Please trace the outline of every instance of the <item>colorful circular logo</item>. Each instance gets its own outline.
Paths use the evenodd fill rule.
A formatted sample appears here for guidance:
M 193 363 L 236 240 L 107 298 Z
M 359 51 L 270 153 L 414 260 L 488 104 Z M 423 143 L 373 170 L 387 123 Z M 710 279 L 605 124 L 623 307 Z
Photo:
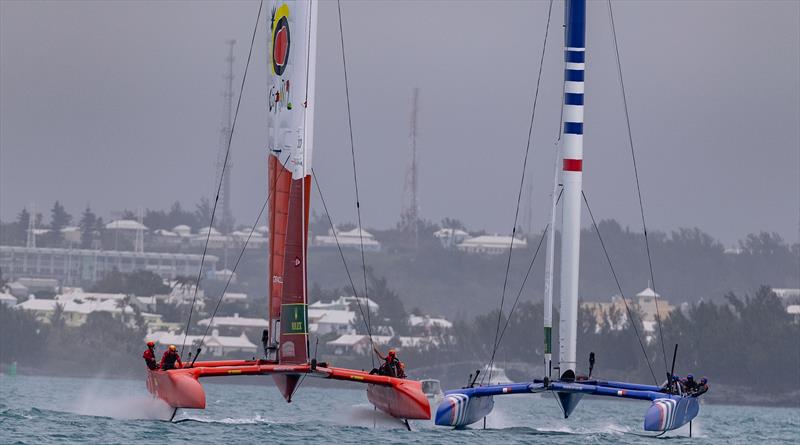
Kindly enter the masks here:
M 272 49 L 272 64 L 274 73 L 280 76 L 284 73 L 287 65 L 290 48 L 290 34 L 288 18 L 288 14 L 279 14 L 275 19 L 273 30 Z M 278 12 L 284 12 L 279 10 Z

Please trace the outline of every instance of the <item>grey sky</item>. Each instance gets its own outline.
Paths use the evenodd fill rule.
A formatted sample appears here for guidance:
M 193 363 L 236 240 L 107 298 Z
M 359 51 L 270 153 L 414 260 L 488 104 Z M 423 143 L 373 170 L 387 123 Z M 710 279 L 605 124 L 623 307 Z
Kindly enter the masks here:
M 240 81 L 258 2 L 27 2 L 0 0 L 0 217 L 7 220 L 30 201 L 47 210 L 59 198 L 76 214 L 88 203 L 100 213 L 141 206 L 164 208 L 177 199 L 189 206 L 214 189 L 214 163 L 217 154 L 226 38 L 236 38 L 236 85 Z M 667 231 L 682 226 L 699 227 L 730 245 L 753 230 L 775 231 L 796 243 L 800 219 L 800 1 L 631 2 L 616 1 L 615 16 L 649 226 Z M 385 228 L 398 220 L 408 153 L 408 127 L 411 86 L 421 87 L 418 141 L 422 216 L 437 221 L 446 216 L 461 218 L 469 227 L 507 233 L 511 226 L 548 2 L 346 2 L 342 4 L 364 225 Z M 638 211 L 606 4 L 594 1 L 589 6 L 584 183 L 595 214 L 639 228 Z M 355 220 L 336 7 L 334 1 L 321 4 L 315 166 L 336 221 Z M 239 223 L 250 223 L 266 196 L 265 125 L 266 39 L 262 23 L 233 143 L 233 208 Z M 528 172 L 534 183 L 534 226 L 544 226 L 560 103 L 562 3 L 556 1 Z

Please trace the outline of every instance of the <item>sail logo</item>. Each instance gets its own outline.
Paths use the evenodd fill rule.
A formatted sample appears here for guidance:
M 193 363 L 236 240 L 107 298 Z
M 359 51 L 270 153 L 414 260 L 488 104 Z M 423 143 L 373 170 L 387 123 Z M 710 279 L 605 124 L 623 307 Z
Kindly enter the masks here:
M 281 304 L 281 322 L 282 334 L 307 334 L 307 306 L 304 304 Z
M 288 62 L 291 43 L 291 39 L 289 25 L 289 9 L 287 5 L 283 3 L 277 10 L 273 11 L 272 30 L 272 69 L 275 74 L 279 76 L 283 75 Z
M 285 341 L 281 347 L 281 354 L 282 358 L 290 358 L 295 357 L 295 343 L 292 341 Z

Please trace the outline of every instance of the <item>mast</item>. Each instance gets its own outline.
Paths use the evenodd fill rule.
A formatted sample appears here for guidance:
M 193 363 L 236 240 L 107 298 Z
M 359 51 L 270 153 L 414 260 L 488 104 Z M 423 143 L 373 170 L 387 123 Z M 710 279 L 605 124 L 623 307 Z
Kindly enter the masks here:
M 544 318 L 544 359 L 545 373 L 548 377 L 552 377 L 552 327 L 554 263 L 556 210 L 558 198 L 557 194 L 559 182 L 559 173 L 558 162 L 560 159 L 560 151 L 556 150 L 553 169 L 554 173 L 553 186 L 551 193 L 551 201 L 549 229 L 547 236 L 545 275 L 545 283 L 544 306 L 543 310 Z
M 269 23 L 269 61 L 270 69 L 268 143 L 269 151 L 269 225 L 270 233 L 269 268 L 270 274 L 268 335 L 265 346 L 267 359 L 282 364 L 306 364 L 309 358 L 307 311 L 307 244 L 313 138 L 314 98 L 316 55 L 317 2 L 305 1 L 275 0 L 272 5 Z M 286 400 L 290 400 L 299 380 L 299 375 L 272 375 Z
M 586 0 L 567 0 L 565 4 L 565 62 L 562 142 L 562 180 L 563 186 L 560 296 L 559 359 L 559 369 L 562 379 L 574 379 L 576 366 L 576 351 L 579 269 L 583 146 L 584 100 L 585 45 Z

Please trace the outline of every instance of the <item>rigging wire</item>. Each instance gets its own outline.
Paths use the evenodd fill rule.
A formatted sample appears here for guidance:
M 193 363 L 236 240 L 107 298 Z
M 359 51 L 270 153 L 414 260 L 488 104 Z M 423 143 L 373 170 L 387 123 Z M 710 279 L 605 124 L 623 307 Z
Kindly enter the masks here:
M 200 341 L 198 347 L 202 345 L 212 325 L 221 303 L 234 275 L 237 268 L 245 252 L 247 246 L 269 202 L 270 197 L 269 195 L 262 206 L 246 239 L 241 249 L 230 274 L 222 291 L 218 299 L 208 324 Z
M 332 230 L 333 236 L 349 281 L 355 297 L 356 297 L 356 302 L 367 330 L 371 345 L 373 345 L 371 326 L 361 304 L 359 296 L 342 249 L 338 239 L 335 227 L 320 186 L 317 175 L 312 166 L 312 176 L 322 204 Z M 374 356 L 370 355 L 372 358 L 372 363 L 374 368 Z
M 517 225 L 528 159 L 530 151 L 536 109 L 538 100 L 543 68 L 543 64 L 546 52 L 546 47 L 549 31 L 552 13 L 553 0 L 550 0 L 549 5 L 545 32 L 540 60 L 528 134 L 523 163 L 516 205 L 510 245 L 504 277 L 495 335 L 493 342 L 494 346 L 488 366 L 488 380 L 491 384 L 492 371 L 497 349 L 496 347 L 499 337 L 505 298 L 507 289 Z
M 634 169 L 637 192 L 644 237 L 645 241 L 650 276 L 654 297 L 656 312 L 655 317 L 659 332 L 659 337 L 664 361 L 665 373 L 669 373 L 668 368 L 666 351 L 660 313 L 658 306 L 658 295 L 656 289 L 652 259 L 644 210 L 642 193 L 640 183 L 637 163 L 635 153 L 628 107 L 623 78 L 620 56 L 611 0 L 607 1 L 613 39 L 618 75 L 626 121 L 627 133 L 631 156 Z
M 200 341 L 198 347 L 202 346 L 205 339 L 211 327 L 226 292 L 233 279 L 236 270 L 245 253 L 248 244 L 259 222 L 260 221 L 272 195 L 272 190 L 270 190 L 267 197 L 258 214 L 240 251 L 235 263 L 223 289 L 216 303 L 208 324 Z M 284 168 L 279 170 L 277 174 L 277 179 L 286 171 L 285 166 L 291 158 L 287 157 L 283 164 Z M 199 356 L 200 352 L 198 352 L 195 357 L 193 362 L 196 361 Z
M 656 385 L 659 384 L 654 372 L 643 341 L 640 334 L 632 313 L 622 289 L 621 285 L 601 235 L 593 213 L 589 205 L 585 192 L 581 191 L 588 212 L 591 218 L 593 226 L 598 236 L 601 246 L 623 302 L 627 313 L 628 318 L 633 328 L 651 374 Z
M 497 343 L 494 347 L 495 349 L 499 348 L 501 342 L 521 296 L 541 247 L 545 236 L 550 229 L 551 229 L 549 221 L 543 230 L 543 231 L 535 252 L 530 262 L 526 273 L 514 302 L 509 312 L 509 315 L 499 336 Z M 557 197 L 556 206 L 558 203 L 563 193 L 563 188 Z
M 205 259 L 207 254 L 211 231 L 214 221 L 220 195 L 223 183 L 223 179 L 227 168 L 230 153 L 231 145 L 243 94 L 243 91 L 252 54 L 255 39 L 257 32 L 263 6 L 263 0 L 259 1 L 259 8 L 251 39 L 250 46 L 241 84 L 236 107 L 227 143 L 226 150 L 219 181 L 213 205 L 208 229 L 195 286 L 191 305 L 180 353 L 183 354 L 196 301 L 200 283 L 202 276 Z
M 360 201 L 354 143 L 348 78 L 346 60 L 346 55 L 342 19 L 341 1 L 337 0 L 338 21 L 339 25 L 341 47 L 347 109 L 347 116 L 352 163 L 356 200 L 356 205 L 360 245 L 360 251 L 364 283 L 364 292 L 367 308 L 367 325 L 371 326 L 370 312 L 369 307 L 369 294 L 367 282 L 367 269 L 365 259 Z M 374 365 L 374 357 L 370 354 L 372 358 Z M 372 338 L 370 334 L 370 340 L 372 344 Z

